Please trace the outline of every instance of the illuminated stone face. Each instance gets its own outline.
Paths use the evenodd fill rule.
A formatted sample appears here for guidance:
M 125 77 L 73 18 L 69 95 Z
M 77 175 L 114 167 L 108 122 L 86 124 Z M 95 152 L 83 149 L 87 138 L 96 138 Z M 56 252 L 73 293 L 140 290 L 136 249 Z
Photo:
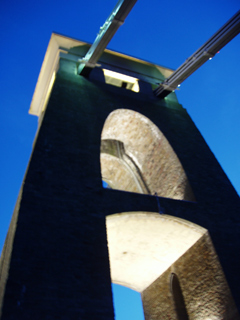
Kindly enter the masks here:
M 185 220 L 162 214 L 146 212 L 129 212 L 109 215 L 106 219 L 110 264 L 112 282 L 129 287 L 141 293 L 145 318 L 147 320 L 167 319 L 170 314 L 172 320 L 178 320 L 187 319 L 179 317 L 176 306 L 179 305 L 178 294 L 173 291 L 177 288 L 171 287 L 172 276 L 173 272 L 179 280 L 179 287 L 182 297 L 182 302 L 185 306 L 189 319 L 205 320 L 210 319 L 216 320 L 225 319 L 239 319 L 236 308 L 209 235 L 206 229 Z
M 147 118 L 139 113 L 130 110 L 122 109 L 118 109 L 110 114 L 105 123 L 102 133 L 102 141 L 118 141 L 124 151 L 120 155 L 114 154 L 114 155 L 104 152 L 101 153 L 101 160 L 102 176 L 103 180 L 107 181 L 112 188 L 117 189 L 134 192 L 153 194 L 157 193 L 158 196 L 184 200 L 194 201 L 195 199 L 186 175 L 182 166 L 178 158 L 167 140 L 160 130 Z
M 232 297 L 207 230 L 188 221 L 164 214 L 145 212 L 126 212 L 107 216 L 106 221 L 110 265 L 112 282 L 129 287 L 141 293 L 145 318 L 147 320 L 170 319 L 174 320 L 191 319 L 238 319 L 236 310 Z M 102 178 L 111 188 L 125 191 L 149 194 L 175 199 L 196 201 L 184 170 L 177 156 L 163 133 L 147 118 L 139 113 L 124 109 L 119 109 L 112 112 L 107 118 L 103 128 L 101 140 L 101 166 Z M 170 282 L 173 273 L 179 280 L 178 293 L 174 292 Z M 182 305 L 177 300 L 180 295 L 185 309 L 186 318 L 179 317 L 180 312 L 176 306 Z
M 161 215 L 157 213 L 141 212 L 131 212 L 108 216 L 106 220 L 110 259 L 112 282 L 127 286 L 137 291 L 141 292 L 151 284 L 181 256 L 200 238 L 207 232 L 205 229 L 183 220 L 166 215 Z
M 173 293 L 170 289 L 171 285 L 172 272 L 177 275 L 189 319 L 200 320 L 205 320 L 240 319 L 230 291 L 208 232 L 205 232 L 200 239 L 196 242 L 182 255 L 156 280 L 147 288 L 142 293 L 142 299 L 145 317 L 146 320 L 168 319 L 169 314 L 172 320 L 187 319 L 176 316 L 176 298 Z

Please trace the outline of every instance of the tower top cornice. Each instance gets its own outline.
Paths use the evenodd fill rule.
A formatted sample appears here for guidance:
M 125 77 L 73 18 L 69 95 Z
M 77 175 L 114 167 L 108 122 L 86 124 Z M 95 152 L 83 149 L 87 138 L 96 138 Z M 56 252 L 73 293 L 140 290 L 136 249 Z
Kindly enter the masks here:
M 76 63 L 76 68 L 79 63 L 79 59 L 83 57 L 91 46 L 89 43 L 62 35 L 56 33 L 52 33 L 41 68 L 31 103 L 29 113 L 33 115 L 39 116 L 44 108 L 57 72 L 60 58 L 68 60 Z M 102 68 L 121 73 L 125 75 L 130 76 L 155 85 L 171 75 L 173 70 L 159 65 L 117 52 L 105 48 L 104 52 L 98 62 L 97 68 Z

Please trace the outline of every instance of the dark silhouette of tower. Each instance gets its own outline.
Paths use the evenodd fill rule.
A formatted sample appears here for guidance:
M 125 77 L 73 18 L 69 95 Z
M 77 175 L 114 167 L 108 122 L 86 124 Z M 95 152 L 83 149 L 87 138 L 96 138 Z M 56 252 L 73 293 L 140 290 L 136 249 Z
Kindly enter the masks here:
M 158 83 L 171 74 L 171 70 L 130 57 L 106 50 L 88 78 L 77 75 L 78 59 L 84 56 L 90 46 L 86 43 L 53 34 L 47 50 L 34 95 L 30 111 L 39 117 L 39 125 L 32 154 L 15 209 L 2 254 L 0 268 L 0 319 L 114 319 L 110 281 L 123 284 L 141 292 L 145 319 L 240 319 L 235 303 L 240 307 L 239 274 L 240 263 L 239 256 L 240 239 L 239 234 L 239 197 L 186 111 L 178 102 L 174 92 L 164 99 L 157 98 L 152 94 Z M 103 188 L 102 179 L 109 187 Z

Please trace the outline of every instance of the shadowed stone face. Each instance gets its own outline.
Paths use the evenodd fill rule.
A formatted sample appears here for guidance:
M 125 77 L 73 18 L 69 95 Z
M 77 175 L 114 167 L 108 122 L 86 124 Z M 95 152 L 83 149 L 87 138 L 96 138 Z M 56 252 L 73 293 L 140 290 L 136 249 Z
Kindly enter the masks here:
M 183 168 L 178 158 L 167 140 L 160 130 L 147 118 L 139 113 L 130 110 L 122 109 L 118 109 L 110 114 L 107 119 L 103 128 L 102 135 L 102 141 L 118 141 L 124 151 L 120 153 L 114 152 L 101 152 L 101 164 L 103 180 L 107 181 L 112 188 L 128 191 L 152 194 L 156 193 L 160 196 L 177 199 L 194 201 L 195 199 Z

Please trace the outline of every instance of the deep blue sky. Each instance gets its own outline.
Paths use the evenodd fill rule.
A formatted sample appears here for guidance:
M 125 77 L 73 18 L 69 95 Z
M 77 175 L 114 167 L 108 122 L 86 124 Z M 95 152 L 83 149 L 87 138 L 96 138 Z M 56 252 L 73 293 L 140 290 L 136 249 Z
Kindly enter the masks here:
M 0 142 L 2 155 L 0 159 L 1 189 L 0 234 L 0 251 L 4 240 L 18 193 L 30 155 L 33 141 L 37 126 L 37 118 L 28 114 L 28 110 L 51 33 L 55 32 L 92 43 L 100 27 L 108 16 L 118 0 L 97 0 L 89 1 L 77 0 L 60 1 L 50 0 L 32 1 L 0 0 L 0 16 L 1 26 L 0 31 L 1 49 L 0 53 L 1 69 L 0 77 L 1 111 Z M 240 9 L 239 0 L 183 1 L 138 0 L 126 21 L 109 44 L 108 48 L 171 68 L 176 68 L 228 20 L 235 13 Z M 187 110 L 191 116 L 236 189 L 240 194 L 240 104 L 239 100 L 240 86 L 240 52 L 240 36 L 238 36 L 217 55 L 182 84 L 181 89 L 177 94 L 180 102 Z

